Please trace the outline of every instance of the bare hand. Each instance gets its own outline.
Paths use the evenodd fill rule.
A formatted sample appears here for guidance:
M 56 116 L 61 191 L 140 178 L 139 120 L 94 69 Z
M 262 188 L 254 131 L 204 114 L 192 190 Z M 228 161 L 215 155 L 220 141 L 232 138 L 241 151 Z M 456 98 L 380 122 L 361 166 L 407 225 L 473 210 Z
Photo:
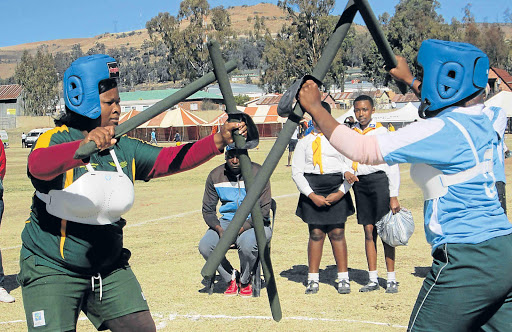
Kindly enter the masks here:
M 96 145 L 100 151 L 108 148 L 116 144 L 117 140 L 112 137 L 115 135 L 114 126 L 108 126 L 104 127 L 98 127 L 92 130 L 86 134 L 84 139 L 81 141 L 80 146 L 81 146 L 91 141 L 95 142 Z
M 358 177 L 354 174 L 352 174 L 352 173 L 348 171 L 344 173 L 345 181 L 346 179 L 349 184 L 352 184 L 359 181 Z
M 245 122 L 227 122 L 227 120 L 221 128 L 219 132 L 214 135 L 214 140 L 216 145 L 219 150 L 222 150 L 226 146 L 233 143 L 233 135 L 232 131 L 237 129 L 239 130 L 239 134 L 245 137 L 247 136 L 247 128 Z
M 343 198 L 344 194 L 342 191 L 337 191 L 337 192 L 329 194 L 326 198 L 326 201 L 331 205 L 337 202 Z
M 390 209 L 394 215 L 400 211 L 400 205 L 397 197 L 390 197 Z
M 303 109 L 307 112 L 311 114 L 314 110 L 318 108 L 318 107 L 323 108 L 321 104 L 321 92 L 320 92 L 317 84 L 312 80 L 307 80 L 302 86 L 298 94 L 298 100 Z
M 409 85 L 411 84 L 414 77 L 411 72 L 407 63 L 406 59 L 400 56 L 396 55 L 397 62 L 397 66 L 396 67 L 389 70 L 389 74 L 396 80 L 403 82 Z
M 223 236 L 224 230 L 220 225 L 216 226 L 215 225 L 215 230 L 219 236 L 220 239 Z
M 311 193 L 308 197 L 312 200 L 314 204 L 318 207 L 330 206 L 332 204 L 328 202 L 326 198 L 320 195 L 314 194 L 316 193 Z

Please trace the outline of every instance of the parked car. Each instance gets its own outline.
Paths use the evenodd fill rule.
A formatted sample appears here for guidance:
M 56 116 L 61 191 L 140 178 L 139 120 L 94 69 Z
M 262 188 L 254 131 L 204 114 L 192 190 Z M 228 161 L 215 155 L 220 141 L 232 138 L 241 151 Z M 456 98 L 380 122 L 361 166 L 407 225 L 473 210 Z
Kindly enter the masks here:
M 4 130 L 0 130 L 0 138 L 2 141 L 4 145 L 4 148 L 7 148 L 9 145 L 9 140 L 7 132 Z
M 27 133 L 25 143 L 25 147 L 27 147 L 28 148 L 33 146 L 34 145 L 41 134 L 49 130 L 54 129 L 52 128 L 36 128 Z

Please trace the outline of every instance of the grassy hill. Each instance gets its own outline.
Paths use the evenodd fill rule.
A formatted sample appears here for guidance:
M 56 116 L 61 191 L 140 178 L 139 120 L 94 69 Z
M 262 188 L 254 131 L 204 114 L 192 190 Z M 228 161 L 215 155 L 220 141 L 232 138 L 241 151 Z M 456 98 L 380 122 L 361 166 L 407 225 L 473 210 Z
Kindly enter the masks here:
M 108 48 L 116 48 L 121 46 L 138 48 L 143 44 L 144 40 L 149 40 L 149 35 L 146 29 L 142 29 L 128 32 L 114 33 L 106 33 L 89 38 L 82 38 L 62 39 L 36 42 L 4 47 L 0 47 L 0 78 L 6 78 L 11 77 L 14 73 L 17 61 L 21 58 L 22 53 L 26 50 L 35 53 L 38 47 L 46 44 L 50 53 L 71 51 L 72 46 L 76 44 L 80 44 L 84 53 L 97 43 L 103 43 Z M 255 16 L 264 17 L 266 27 L 273 33 L 277 33 L 286 22 L 287 24 L 286 15 L 280 8 L 273 4 L 265 3 L 261 3 L 253 6 L 239 6 L 227 8 L 231 18 L 232 28 L 240 34 L 247 34 L 252 30 L 253 24 L 248 22 L 248 18 L 254 18 Z M 184 21 L 183 26 L 188 24 Z
M 117 48 L 122 46 L 140 48 L 144 41 L 150 39 L 146 29 L 132 31 L 117 33 L 106 33 L 96 36 L 88 38 L 82 38 L 60 39 L 22 44 L 5 47 L 0 47 L 0 78 L 4 79 L 13 76 L 16 65 L 25 50 L 35 53 L 38 47 L 46 45 L 50 53 L 67 52 L 71 51 L 73 45 L 80 44 L 84 52 L 86 52 L 97 43 L 103 43 L 107 48 Z M 277 5 L 266 3 L 261 3 L 253 6 L 236 6 L 227 8 L 231 19 L 232 28 L 241 35 L 247 35 L 253 28 L 253 23 L 248 21 L 256 16 L 265 18 L 265 26 L 273 33 L 277 33 L 283 25 L 290 22 L 286 18 L 286 14 Z M 509 23 L 500 25 L 508 40 L 512 40 L 512 24 Z M 365 29 L 365 27 L 358 25 L 356 29 Z M 188 22 L 184 21 L 183 26 L 187 26 Z

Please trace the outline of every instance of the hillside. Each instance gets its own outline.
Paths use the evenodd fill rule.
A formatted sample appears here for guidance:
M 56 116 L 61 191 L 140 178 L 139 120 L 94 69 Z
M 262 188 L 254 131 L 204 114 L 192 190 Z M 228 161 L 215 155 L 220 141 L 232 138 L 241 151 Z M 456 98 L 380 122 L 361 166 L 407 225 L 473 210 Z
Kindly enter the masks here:
M 107 33 L 89 38 L 84 38 L 62 39 L 29 43 L 5 47 L 0 47 L 0 78 L 7 78 L 13 75 L 17 62 L 25 50 L 35 53 L 38 47 L 47 44 L 49 52 L 53 53 L 70 51 L 73 45 L 80 44 L 84 53 L 97 43 L 102 43 L 106 45 L 107 49 L 122 46 L 139 48 L 143 44 L 144 40 L 149 40 L 149 36 L 146 29 L 119 33 Z M 273 4 L 265 3 L 261 3 L 253 6 L 237 6 L 227 8 L 231 18 L 232 28 L 242 34 L 248 34 L 254 24 L 248 22 L 248 18 L 254 18 L 255 16 L 264 17 L 266 27 L 273 33 L 277 33 L 286 22 L 286 15 L 280 8 Z M 187 26 L 186 21 L 183 26 Z
M 84 38 L 62 39 L 36 42 L 4 47 L 0 47 L 0 78 L 4 79 L 10 77 L 14 74 L 16 64 L 25 50 L 34 54 L 39 46 L 46 45 L 50 53 L 67 52 L 71 51 L 73 45 L 80 44 L 83 51 L 86 52 L 97 43 L 103 43 L 108 48 L 116 48 L 122 46 L 140 48 L 145 40 L 149 40 L 149 36 L 146 29 L 132 31 L 117 33 L 106 33 L 96 36 L 88 38 Z M 276 5 L 267 3 L 261 3 L 253 6 L 236 6 L 227 8 L 231 18 L 232 28 L 241 35 L 247 35 L 253 28 L 253 23 L 250 21 L 256 16 L 265 18 L 265 26 L 273 33 L 277 33 L 285 23 L 289 23 L 286 18 L 286 14 Z M 505 39 L 512 40 L 512 24 L 501 24 L 501 28 L 505 35 Z M 365 29 L 364 26 L 357 25 L 356 29 Z M 185 20 L 183 27 L 188 26 Z

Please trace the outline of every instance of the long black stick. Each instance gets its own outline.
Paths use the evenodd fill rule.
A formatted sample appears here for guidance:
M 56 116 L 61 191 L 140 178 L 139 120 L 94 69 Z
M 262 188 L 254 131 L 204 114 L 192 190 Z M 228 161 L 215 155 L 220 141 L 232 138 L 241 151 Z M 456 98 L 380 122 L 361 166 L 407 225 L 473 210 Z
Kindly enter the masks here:
M 259 256 L 267 286 L 267 292 L 272 315 L 275 321 L 280 321 L 282 317 L 282 313 L 270 257 L 270 252 L 265 234 L 262 211 L 257 203 L 252 206 L 251 212 L 258 248 Z M 238 113 L 227 73 L 225 69 L 219 45 L 216 41 L 210 41 L 208 46 L 216 77 L 226 105 L 226 112 L 229 114 Z M 240 229 L 245 221 L 237 218 L 237 222 L 231 221 L 228 227 L 223 234 L 222 238 L 227 240 L 218 243 L 216 247 L 222 246 L 219 250 L 212 252 L 209 259 L 222 259 L 226 254 L 230 246 L 230 243 L 234 243 Z M 251 192 L 253 189 L 254 178 L 251 160 L 247 154 L 243 154 L 239 156 L 241 166 L 241 170 L 247 192 Z M 234 134 L 235 147 L 241 147 L 245 146 L 245 138 L 237 133 Z M 211 258 L 215 255 L 221 255 L 221 257 Z
M 231 222 L 234 223 L 240 223 L 246 220 L 252 208 L 256 203 L 260 195 L 283 154 L 290 139 L 298 124 L 289 118 L 284 125 L 282 130 L 279 134 L 277 139 L 261 168 L 255 178 L 254 183 L 236 212 Z M 317 64 L 312 75 L 321 80 L 324 78 L 346 35 L 357 11 L 357 7 L 354 5 L 353 0 L 349 0 L 347 5 L 338 22 L 335 29 L 322 53 L 322 55 Z M 230 240 L 223 236 L 212 253 L 201 271 L 203 277 L 210 278 L 214 276 L 217 268 L 225 254 L 226 242 Z M 304 113 L 297 102 L 294 111 L 298 119 L 302 118 Z
M 153 105 L 137 115 L 116 127 L 114 138 L 118 138 L 121 136 L 134 129 L 180 102 L 210 84 L 216 80 L 215 74 L 211 72 L 192 82 L 183 88 Z M 96 144 L 92 140 L 81 147 L 75 152 L 74 159 L 83 159 L 98 151 Z M 230 72 L 237 67 L 237 62 L 233 60 L 226 63 L 226 71 Z

